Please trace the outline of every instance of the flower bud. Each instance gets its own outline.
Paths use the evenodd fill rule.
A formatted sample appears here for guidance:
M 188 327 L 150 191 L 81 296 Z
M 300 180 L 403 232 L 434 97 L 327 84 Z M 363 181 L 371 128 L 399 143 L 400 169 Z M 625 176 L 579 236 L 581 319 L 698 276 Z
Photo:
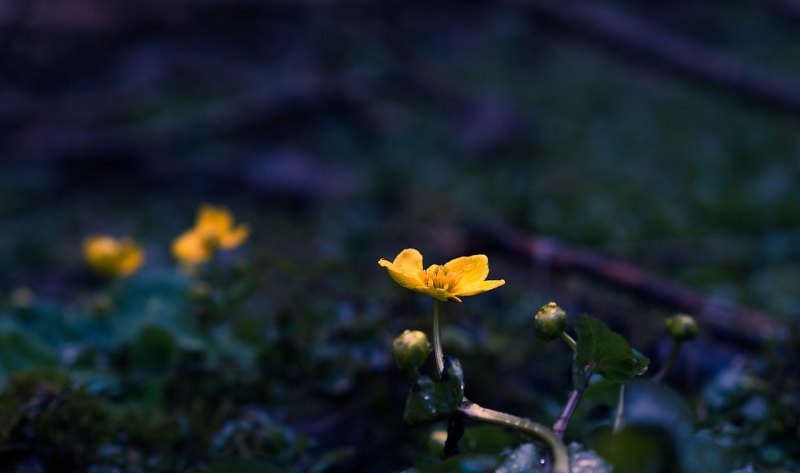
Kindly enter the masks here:
M 559 338 L 567 325 L 567 315 L 565 311 L 554 302 L 550 302 L 541 307 L 535 315 L 535 333 L 541 338 L 548 341 Z
M 34 291 L 27 287 L 17 287 L 12 290 L 9 296 L 11 305 L 14 309 L 22 311 L 30 309 L 34 305 L 36 298 Z
M 684 342 L 695 338 L 699 331 L 698 324 L 692 316 L 687 314 L 678 314 L 672 317 L 671 317 L 666 320 L 666 328 L 672 338 L 678 342 Z
M 112 298 L 108 295 L 104 294 L 100 294 L 92 298 L 89 305 L 92 312 L 97 315 L 102 315 L 104 316 L 109 314 L 113 311 L 114 307 L 114 302 Z
M 435 455 L 439 457 L 443 457 L 445 444 L 447 440 L 448 435 L 447 430 L 442 429 L 438 429 L 431 432 L 428 438 L 427 446 L 431 452 Z
M 211 285 L 203 281 L 195 281 L 188 287 L 187 291 L 187 295 L 189 299 L 193 302 L 202 303 L 208 302 L 212 298 L 213 294 L 213 289 Z
M 431 347 L 425 332 L 406 330 L 393 341 L 393 357 L 398 367 L 402 369 L 408 369 L 414 372 L 425 362 L 431 351 Z

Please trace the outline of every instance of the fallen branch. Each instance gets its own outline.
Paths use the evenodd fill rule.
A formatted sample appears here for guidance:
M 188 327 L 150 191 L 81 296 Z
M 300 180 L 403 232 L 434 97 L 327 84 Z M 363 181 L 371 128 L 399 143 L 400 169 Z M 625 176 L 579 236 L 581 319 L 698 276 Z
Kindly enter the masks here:
M 787 333 L 787 323 L 761 311 L 739 306 L 727 300 L 708 296 L 666 280 L 632 264 L 616 260 L 584 248 L 569 245 L 553 238 L 526 234 L 507 227 L 476 230 L 476 235 L 507 251 L 522 255 L 535 264 L 548 267 L 555 270 L 570 271 L 585 274 L 662 304 L 675 310 L 690 313 L 698 318 L 702 325 L 712 332 L 757 346 Z

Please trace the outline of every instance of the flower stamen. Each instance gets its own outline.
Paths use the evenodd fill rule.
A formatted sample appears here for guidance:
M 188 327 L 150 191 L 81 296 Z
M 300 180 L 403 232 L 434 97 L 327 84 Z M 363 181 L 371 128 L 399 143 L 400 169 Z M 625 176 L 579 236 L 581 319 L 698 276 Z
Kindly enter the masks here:
M 439 265 L 431 265 L 428 269 L 420 272 L 420 278 L 424 283 L 426 287 L 448 291 L 456 287 L 462 276 L 461 272 L 453 271 L 449 270 L 447 267 Z

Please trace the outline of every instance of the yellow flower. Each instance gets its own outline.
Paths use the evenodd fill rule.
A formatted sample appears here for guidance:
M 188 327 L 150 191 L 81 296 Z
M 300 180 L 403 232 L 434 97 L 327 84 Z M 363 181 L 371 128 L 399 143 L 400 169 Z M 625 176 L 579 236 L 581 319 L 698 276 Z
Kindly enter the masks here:
M 83 242 L 83 248 L 84 256 L 89 266 L 98 274 L 108 277 L 126 277 L 136 272 L 144 262 L 144 252 L 139 244 L 127 237 L 119 239 L 105 235 L 92 235 L 85 238 Z
M 226 207 L 205 204 L 199 209 L 195 226 L 173 240 L 172 249 L 173 256 L 182 264 L 189 266 L 193 266 L 209 261 L 217 249 L 232 249 L 242 244 L 248 238 L 250 230 L 248 224 L 241 224 L 234 228 L 232 214 Z
M 470 296 L 485 292 L 505 284 L 505 280 L 485 280 L 489 272 L 488 260 L 487 256 L 482 254 L 456 258 L 443 265 L 434 264 L 423 270 L 423 256 L 415 249 L 409 248 L 400 252 L 392 263 L 383 258 L 378 262 L 380 266 L 386 267 L 393 280 L 403 287 L 419 292 L 427 294 L 441 301 L 453 300 L 461 302 L 460 297 Z

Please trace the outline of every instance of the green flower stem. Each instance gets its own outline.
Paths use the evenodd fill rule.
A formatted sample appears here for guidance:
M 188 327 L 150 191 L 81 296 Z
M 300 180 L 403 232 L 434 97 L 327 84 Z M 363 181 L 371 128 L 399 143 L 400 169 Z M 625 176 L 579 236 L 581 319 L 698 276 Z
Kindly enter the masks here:
M 574 389 L 572 392 L 561 414 L 554 424 L 553 429 L 556 435 L 559 439 L 563 437 L 563 434 L 566 429 L 573 414 L 580 401 L 583 391 L 583 390 Z
M 621 383 L 620 385 L 618 401 L 616 413 L 613 428 L 614 433 L 618 432 L 623 426 L 624 422 L 624 406 L 625 384 Z
M 439 320 L 440 308 L 440 300 L 434 300 L 433 323 L 433 335 L 434 353 L 437 370 L 437 379 L 440 379 L 444 369 L 444 358 L 441 343 L 440 324 Z
M 577 352 L 577 343 L 566 331 L 562 331 L 561 333 L 561 337 L 567 344 L 572 350 L 573 352 Z
M 544 442 L 550 448 L 553 458 L 553 473 L 569 473 L 569 458 L 567 450 L 562 441 L 556 436 L 552 430 L 540 424 L 533 422 L 528 419 L 518 417 L 505 413 L 484 408 L 465 399 L 459 407 L 459 412 L 466 417 L 520 430 Z
M 676 340 L 673 345 L 669 355 L 666 361 L 657 374 L 653 377 L 653 381 L 657 383 L 661 382 L 667 374 L 676 360 L 683 342 Z

